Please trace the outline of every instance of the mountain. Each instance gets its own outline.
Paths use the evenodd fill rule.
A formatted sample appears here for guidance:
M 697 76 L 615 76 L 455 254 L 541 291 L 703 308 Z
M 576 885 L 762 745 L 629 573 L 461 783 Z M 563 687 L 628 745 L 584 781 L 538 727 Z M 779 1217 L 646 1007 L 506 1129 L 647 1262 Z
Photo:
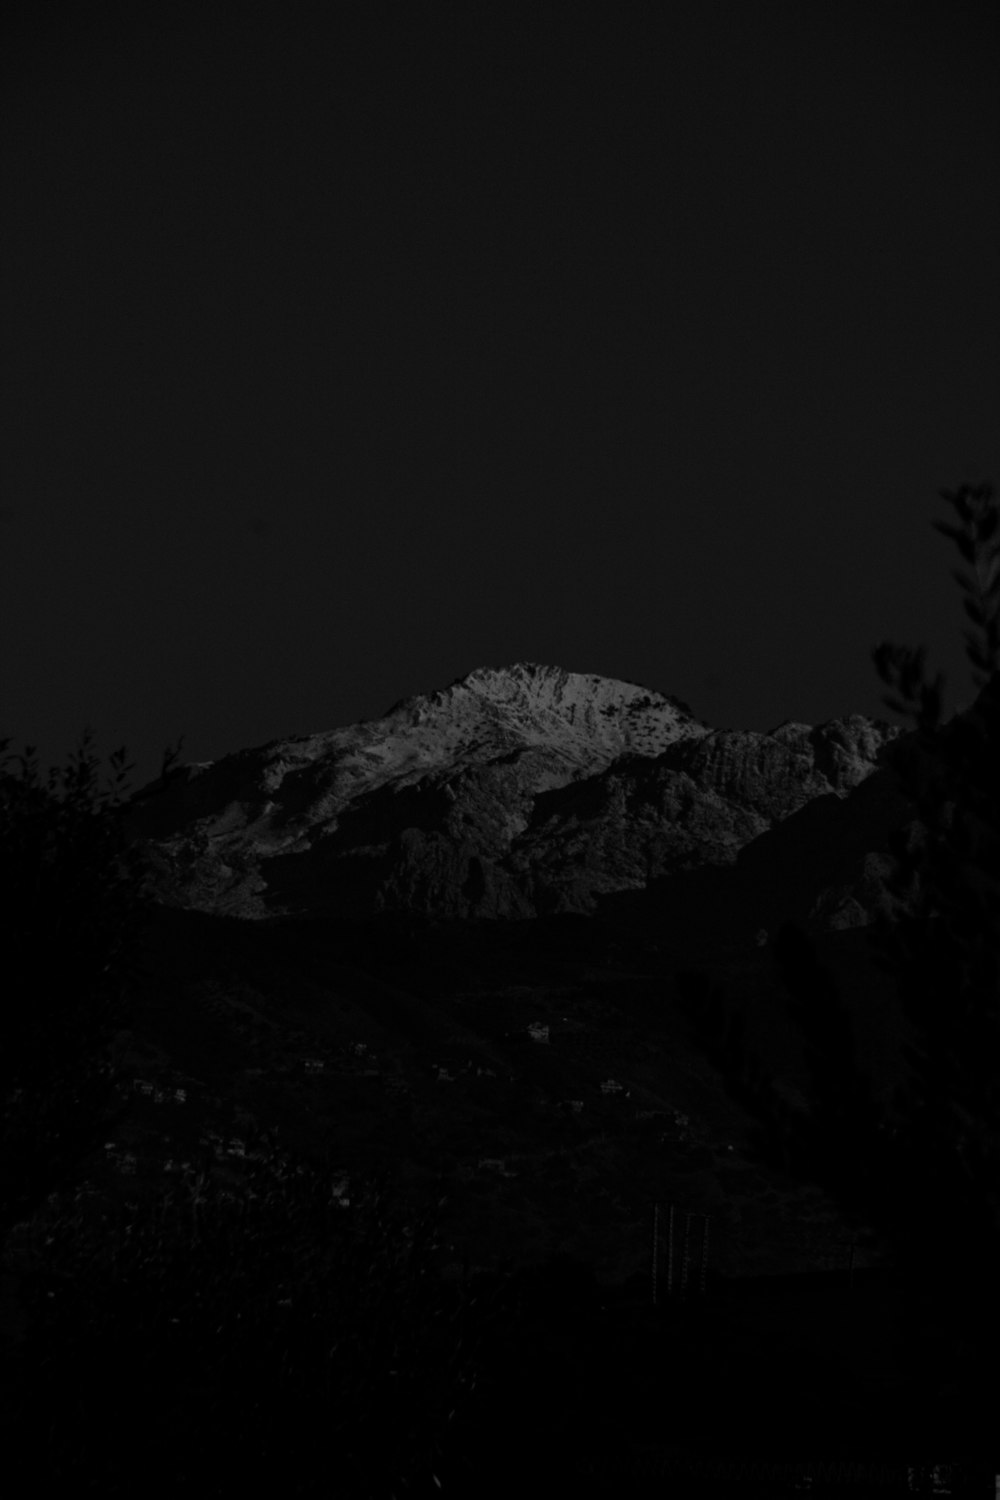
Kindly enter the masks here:
M 507 668 L 479 668 L 440 691 L 400 701 L 378 719 L 236 752 L 216 762 L 182 766 L 136 793 L 127 812 L 128 831 L 147 848 L 162 904 L 249 919 L 289 916 L 362 917 L 387 910 L 449 920 L 516 920 L 563 912 L 593 914 L 609 896 L 644 892 L 692 873 L 740 867 L 758 897 L 774 881 L 772 868 L 808 865 L 810 893 L 832 927 L 866 921 L 882 896 L 877 859 L 885 831 L 907 815 L 888 772 L 864 789 L 888 761 L 900 727 L 857 715 L 812 727 L 788 721 L 768 733 L 710 727 L 678 699 L 632 683 L 521 662 Z
M 348 1184 L 387 1169 L 403 1195 L 442 1202 L 441 1274 L 568 1253 L 612 1284 L 647 1275 L 654 1205 L 711 1216 L 710 1272 L 730 1276 L 844 1267 L 851 1231 L 829 1199 L 757 1161 L 747 1119 L 695 1042 L 679 1001 L 679 975 L 700 968 L 746 1016 L 749 1041 L 791 1100 L 801 1105 L 809 1073 L 768 940 L 791 918 L 811 932 L 851 1011 L 860 1061 L 884 1095 L 898 1082 L 905 1027 L 890 978 L 871 965 L 864 926 L 887 901 L 888 835 L 915 820 L 896 773 L 916 737 L 858 714 L 813 727 L 786 721 L 768 734 L 708 726 L 678 699 L 640 685 L 533 664 L 474 671 L 445 689 L 396 703 L 381 718 L 181 767 L 136 793 L 122 812 L 127 832 L 145 851 L 155 885 L 132 1018 L 115 1043 L 130 1096 L 129 1114 L 66 1190 L 100 1241 L 107 1218 L 136 1193 L 157 1204 L 181 1164 L 202 1163 L 223 1188 L 248 1173 L 268 1140 Z M 855 1263 L 878 1266 L 885 1253 L 871 1237 Z

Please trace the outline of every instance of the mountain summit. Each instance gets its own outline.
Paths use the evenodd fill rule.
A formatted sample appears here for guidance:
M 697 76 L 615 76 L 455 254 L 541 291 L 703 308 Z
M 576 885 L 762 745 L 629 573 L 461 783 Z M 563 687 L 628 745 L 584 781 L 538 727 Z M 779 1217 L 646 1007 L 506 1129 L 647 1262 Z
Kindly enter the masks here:
M 130 833 L 146 844 L 162 903 L 251 919 L 280 915 L 360 916 L 383 910 L 415 911 L 442 918 L 524 918 L 557 911 L 593 912 L 602 895 L 645 889 L 651 881 L 687 870 L 734 864 L 740 850 L 818 797 L 845 798 L 877 769 L 900 728 L 858 715 L 814 727 L 788 722 L 768 733 L 711 728 L 678 699 L 633 683 L 531 663 L 477 669 L 443 689 L 398 701 L 381 717 L 327 732 L 279 740 L 208 763 L 182 766 L 136 793 L 126 814 Z

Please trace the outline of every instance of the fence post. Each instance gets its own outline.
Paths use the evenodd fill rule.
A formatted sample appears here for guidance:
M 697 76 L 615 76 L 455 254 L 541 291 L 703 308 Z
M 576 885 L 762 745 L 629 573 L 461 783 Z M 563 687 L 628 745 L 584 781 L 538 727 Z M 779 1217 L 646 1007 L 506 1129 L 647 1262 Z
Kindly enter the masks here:
M 667 1282 L 667 1292 L 668 1298 L 672 1298 L 673 1290 L 674 1252 L 674 1235 L 675 1209 L 672 1201 L 668 1208 L 668 1259 Z
M 856 1233 L 852 1233 L 852 1237 L 850 1241 L 840 1241 L 841 1245 L 846 1245 L 848 1249 L 847 1286 L 849 1294 L 853 1292 L 854 1267 L 855 1261 L 855 1254 L 857 1239 Z
M 692 1214 L 686 1211 L 685 1216 L 682 1258 L 681 1289 L 682 1295 L 686 1297 L 688 1292 L 690 1261 L 690 1243 Z

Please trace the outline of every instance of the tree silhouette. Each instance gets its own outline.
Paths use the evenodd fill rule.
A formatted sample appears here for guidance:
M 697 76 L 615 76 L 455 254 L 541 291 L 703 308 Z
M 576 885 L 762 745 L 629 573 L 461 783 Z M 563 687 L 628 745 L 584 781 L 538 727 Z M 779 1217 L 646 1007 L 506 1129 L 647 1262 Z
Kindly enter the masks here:
M 796 1113 L 779 1095 L 759 1058 L 747 1048 L 743 1019 L 702 971 L 677 975 L 680 999 L 704 1048 L 719 1066 L 731 1094 L 752 1113 L 759 1157 L 827 1190 L 851 1223 L 877 1228 L 888 1242 L 911 1308 L 914 1355 L 925 1379 L 941 1382 L 948 1362 L 958 1382 L 975 1369 L 965 1394 L 988 1412 L 1000 1384 L 990 1373 L 1000 1300 L 995 1289 L 1000 1240 L 1000 797 L 997 776 L 1000 721 L 1000 517 L 990 484 L 940 492 L 957 513 L 957 524 L 932 523 L 955 543 L 970 570 L 953 571 L 965 595 L 966 649 L 979 695 L 972 708 L 942 725 L 942 677 L 926 682 L 925 652 L 881 642 L 871 656 L 890 693 L 883 700 L 892 711 L 912 716 L 916 729 L 894 744 L 890 765 L 918 816 L 889 839 L 894 866 L 886 882 L 897 909 L 877 916 L 867 933 L 871 963 L 892 977 L 916 1040 L 900 1044 L 909 1072 L 888 1105 L 880 1104 L 857 1061 L 849 1013 L 834 978 L 819 960 L 816 946 L 795 923 L 785 923 L 774 942 L 775 963 L 802 1032 L 812 1085 L 809 1111 Z
M 97 791 L 97 758 L 90 753 L 91 734 L 88 728 L 66 770 L 49 770 L 47 784 L 41 784 L 33 745 L 18 757 L 9 753 L 10 738 L 0 739 L 0 908 L 5 962 L 0 1018 L 0 1235 L 63 1183 L 123 1112 L 109 1045 L 127 1017 L 148 904 L 149 871 L 138 848 L 128 846 L 118 814 L 127 772 L 124 747 L 110 756 L 113 775 L 109 789 Z M 4 768 L 19 760 L 19 774 Z M 164 754 L 164 768 L 178 751 Z

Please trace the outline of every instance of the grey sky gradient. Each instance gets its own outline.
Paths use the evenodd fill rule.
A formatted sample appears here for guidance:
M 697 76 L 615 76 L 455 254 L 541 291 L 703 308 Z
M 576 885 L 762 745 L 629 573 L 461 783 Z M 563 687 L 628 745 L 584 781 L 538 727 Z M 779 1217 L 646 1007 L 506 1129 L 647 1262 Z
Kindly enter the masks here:
M 442 686 L 475 667 L 529 660 L 634 680 L 685 699 L 709 723 L 759 729 L 856 711 L 888 716 L 869 652 L 879 639 L 927 645 L 956 702 L 969 694 L 954 550 L 929 524 L 948 513 L 937 490 L 1000 475 L 998 460 L 1000 263 L 998 28 L 994 6 L 964 4 L 733 4 L 658 7 L 239 6 L 178 9 L 157 20 L 139 6 L 12 24 L 2 62 L 0 293 L 2 418 L 0 734 L 39 746 L 43 764 L 63 763 L 89 721 L 102 756 L 124 741 L 142 784 L 181 732 L 187 760 L 376 716 L 401 697 Z

